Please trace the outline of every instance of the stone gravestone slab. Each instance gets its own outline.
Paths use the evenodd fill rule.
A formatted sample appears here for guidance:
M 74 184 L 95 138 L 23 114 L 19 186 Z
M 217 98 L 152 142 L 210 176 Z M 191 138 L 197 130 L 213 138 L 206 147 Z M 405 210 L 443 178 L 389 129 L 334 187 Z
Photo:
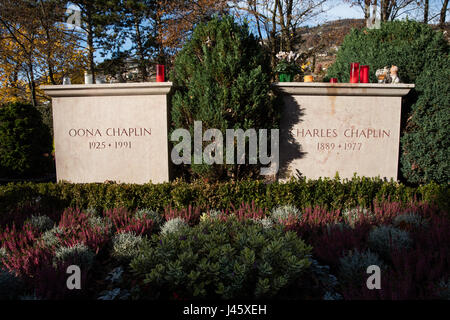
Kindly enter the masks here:
M 165 182 L 169 180 L 168 121 L 167 98 L 172 83 L 163 83 L 130 83 L 110 84 L 42 86 L 45 93 L 52 97 L 55 153 L 57 180 L 75 183 L 83 183 L 113 181 L 120 183 L 146 183 L 151 181 L 155 183 Z
M 278 83 L 273 85 L 283 93 L 284 107 L 280 130 L 280 167 L 279 178 L 283 180 L 300 173 L 307 178 L 316 179 L 320 177 L 335 177 L 337 172 L 341 178 L 351 178 L 355 173 L 359 176 L 389 178 L 397 179 L 402 98 L 415 86 L 411 84 L 400 84 L 390 85 L 386 84 L 312 83 Z

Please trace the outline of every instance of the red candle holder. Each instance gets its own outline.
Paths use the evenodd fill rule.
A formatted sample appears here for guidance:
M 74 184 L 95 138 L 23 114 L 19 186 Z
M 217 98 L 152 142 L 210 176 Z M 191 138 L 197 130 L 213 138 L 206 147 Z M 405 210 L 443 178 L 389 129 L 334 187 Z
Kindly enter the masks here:
M 165 65 L 157 64 L 156 67 L 156 82 L 163 82 L 165 81 L 164 66 Z
M 336 78 L 330 78 L 330 83 L 338 83 L 338 79 Z
M 359 81 L 359 63 L 351 63 L 350 74 L 350 83 L 358 83 Z
M 363 83 L 369 83 L 369 66 L 367 65 L 362 65 L 360 68 L 360 82 Z

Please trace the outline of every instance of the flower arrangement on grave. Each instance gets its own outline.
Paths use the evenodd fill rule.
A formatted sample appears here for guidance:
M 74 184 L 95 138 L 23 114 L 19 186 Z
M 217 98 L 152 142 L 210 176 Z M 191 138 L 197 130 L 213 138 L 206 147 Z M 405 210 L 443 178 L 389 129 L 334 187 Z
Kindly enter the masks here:
M 304 82 L 313 82 L 314 80 L 312 69 L 312 65 L 310 61 L 306 61 L 301 65 L 301 69 L 302 73 L 304 76 Z
M 295 75 L 301 73 L 301 69 L 295 62 L 301 57 L 301 53 L 295 53 L 291 51 L 287 52 L 281 51 L 275 56 L 279 60 L 274 70 L 275 72 L 279 74 L 279 82 L 288 82 L 292 81 Z

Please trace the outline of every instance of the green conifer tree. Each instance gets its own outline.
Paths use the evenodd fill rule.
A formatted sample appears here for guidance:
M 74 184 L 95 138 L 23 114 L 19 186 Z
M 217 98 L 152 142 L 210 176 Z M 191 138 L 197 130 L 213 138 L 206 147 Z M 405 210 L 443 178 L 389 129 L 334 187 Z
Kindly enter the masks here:
M 224 145 L 223 158 L 226 154 L 225 137 L 225 129 L 241 129 L 245 131 L 250 128 L 259 129 L 271 129 L 277 127 L 279 116 L 274 103 L 275 97 L 270 88 L 270 58 L 254 36 L 250 33 L 247 25 L 239 25 L 230 17 L 215 17 L 207 23 L 199 24 L 194 31 L 191 39 L 186 44 L 176 58 L 171 76 L 175 89 L 172 101 L 171 117 L 173 129 L 180 128 L 188 129 L 193 137 L 194 121 L 202 121 L 203 131 L 212 128 L 218 129 L 223 133 Z M 223 160 L 224 164 L 204 165 L 195 165 L 193 161 L 191 168 L 194 174 L 214 180 L 226 177 L 240 178 L 258 173 L 258 169 L 256 165 L 243 164 L 239 165 L 227 165 Z M 207 145 L 211 142 L 204 142 L 203 146 Z

